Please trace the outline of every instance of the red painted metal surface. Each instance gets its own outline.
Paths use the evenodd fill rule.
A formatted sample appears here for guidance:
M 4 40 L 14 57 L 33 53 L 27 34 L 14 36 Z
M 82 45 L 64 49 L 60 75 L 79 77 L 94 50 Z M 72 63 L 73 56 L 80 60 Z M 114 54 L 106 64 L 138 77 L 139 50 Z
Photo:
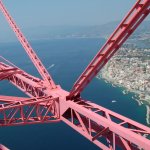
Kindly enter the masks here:
M 12 28 L 16 35 L 18 39 L 24 48 L 29 57 L 35 66 L 42 77 L 45 82 L 46 80 L 45 84 L 49 85 L 49 83 L 51 88 L 56 88 L 56 86 L 54 82 L 46 69 L 34 51 L 25 37 L 19 28 L 16 24 L 12 17 L 10 15 L 7 10 L 4 6 L 1 0 L 0 2 L 0 8 L 8 22 L 11 28 Z
M 4 146 L 5 145 L 0 144 L 0 150 L 10 150 Z
M 0 104 L 0 116 L 1 114 L 0 122 L 0 126 L 8 126 L 17 125 L 32 124 L 39 123 L 52 122 L 56 122 L 60 121 L 59 112 L 59 107 L 57 110 L 55 105 L 58 104 L 58 98 L 55 99 L 50 97 L 31 98 L 25 99 L 23 97 L 23 100 L 20 98 L 16 100 L 15 101 L 13 97 L 8 100 L 12 100 L 10 103 L 10 101 L 6 103 Z
M 106 150 L 115 150 L 119 147 L 123 149 L 142 149 L 149 150 L 150 146 L 150 141 L 147 136 L 150 136 L 150 128 L 147 127 L 134 121 L 116 113 L 84 99 L 78 96 L 86 86 L 98 72 L 106 63 L 146 17 L 150 12 L 150 0 L 138 0 L 132 9 L 106 43 L 90 64 L 77 81 L 70 93 L 61 88 L 59 85 L 56 86 L 48 72 L 27 41 L 13 19 L 9 14 L 1 0 L 0 3 L 0 8 L 8 22 L 14 31 L 25 50 L 41 75 L 43 79 L 37 78 L 27 73 L 10 62 L 1 56 L 0 59 L 0 80 L 7 80 L 26 94 L 29 97 L 0 96 L 0 126 L 6 126 L 23 125 L 41 123 L 52 123 L 62 121 L 64 122 L 78 132 L 100 148 Z
M 115 53 L 129 37 L 135 30 L 140 24 L 148 15 L 150 12 L 150 7 L 149 9 L 150 4 L 150 0 L 138 0 L 138 1 L 127 15 L 120 24 L 114 32 L 107 41 L 106 43 L 100 50 L 88 66 L 78 79 L 74 85 L 70 93 L 69 97 L 72 98 L 79 95 L 90 82 L 97 74 L 102 68 L 110 59 Z

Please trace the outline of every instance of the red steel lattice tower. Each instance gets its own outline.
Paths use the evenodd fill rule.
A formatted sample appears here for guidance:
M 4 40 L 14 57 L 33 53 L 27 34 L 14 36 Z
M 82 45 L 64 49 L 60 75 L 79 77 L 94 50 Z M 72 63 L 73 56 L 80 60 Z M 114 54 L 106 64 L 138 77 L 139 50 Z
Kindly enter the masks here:
M 49 123 L 62 121 L 64 122 L 78 132 L 100 148 L 106 150 L 116 150 L 118 147 L 129 150 L 134 149 L 141 149 L 150 150 L 150 140 L 147 138 L 150 134 L 150 128 L 136 122 L 103 107 L 83 99 L 80 95 L 81 93 L 90 82 L 115 53 L 150 13 L 150 0 L 138 0 L 120 24 L 84 71 L 75 83 L 71 91 L 70 92 L 66 91 L 59 86 L 55 84 L 52 78 L 38 57 L 21 31 L 5 7 L 1 0 L 0 1 L 0 9 L 26 52 L 38 71 L 42 78 L 42 79 L 32 76 L 19 68 L 1 56 L 0 57 L 0 80 L 6 80 L 18 88 L 31 98 L 7 96 L 0 95 L 0 127 L 7 126 L 23 125 L 49 122 Z M 104 143 L 102 139 L 107 140 Z

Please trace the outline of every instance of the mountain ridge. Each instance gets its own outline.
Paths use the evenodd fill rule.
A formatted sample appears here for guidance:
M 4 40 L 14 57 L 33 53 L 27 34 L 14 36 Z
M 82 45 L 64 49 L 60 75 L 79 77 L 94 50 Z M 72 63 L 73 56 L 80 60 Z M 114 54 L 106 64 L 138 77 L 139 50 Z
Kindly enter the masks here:
M 22 30 L 26 37 L 30 40 L 43 40 L 56 39 L 75 38 L 103 38 L 107 39 L 112 33 L 119 24 L 119 21 L 114 21 L 102 25 L 84 26 L 41 26 L 29 28 L 22 28 Z M 130 39 L 134 40 L 132 41 L 137 41 L 138 38 L 141 42 L 143 40 L 146 41 L 147 39 L 150 44 L 149 38 L 150 40 L 150 20 L 148 21 L 144 21 L 131 37 Z M 12 41 L 16 40 L 16 37 L 15 37 L 13 32 L 9 30 L 9 32 L 7 31 L 3 31 L 6 32 L 0 36 L 0 41 Z

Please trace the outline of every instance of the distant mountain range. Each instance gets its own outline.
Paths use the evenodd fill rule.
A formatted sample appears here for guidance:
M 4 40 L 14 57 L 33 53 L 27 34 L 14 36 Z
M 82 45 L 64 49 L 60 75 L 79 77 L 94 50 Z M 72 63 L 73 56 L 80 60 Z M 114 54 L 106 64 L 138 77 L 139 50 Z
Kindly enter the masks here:
M 145 21 L 147 22 L 143 22 L 141 25 L 135 32 L 127 42 L 134 44 L 136 44 L 136 46 L 140 47 L 144 48 L 142 47 L 146 48 L 150 48 L 150 21 Z
M 117 22 L 113 22 L 106 24 L 102 25 L 90 26 L 54 26 L 56 27 L 50 26 L 42 26 L 34 28 L 30 29 L 32 28 L 25 29 L 25 30 L 29 37 L 33 37 L 37 38 L 37 37 L 41 38 L 45 38 L 49 39 L 54 38 L 94 38 L 107 37 L 107 35 L 111 33 L 115 28 L 117 26 Z
M 119 22 L 120 21 L 114 21 L 116 22 L 111 22 L 103 25 L 89 26 L 59 26 L 51 27 L 47 26 L 32 28 L 25 29 L 25 34 L 26 32 L 28 37 L 33 37 L 30 39 L 34 40 L 33 39 L 37 40 L 38 39 L 52 39 L 77 38 L 108 38 L 108 37 L 115 29 L 118 26 Z M 131 37 L 129 41 L 128 39 L 128 42 L 137 43 L 137 41 L 141 43 L 143 42 L 147 44 L 150 48 L 150 21 L 144 21 L 132 36 Z
M 43 40 L 56 39 L 75 38 L 108 38 L 108 37 L 114 30 L 118 25 L 119 23 L 119 21 L 115 21 L 113 22 L 107 23 L 102 25 L 90 26 L 42 26 L 30 28 L 24 28 L 22 29 L 25 34 L 29 40 Z M 132 36 L 131 37 L 129 41 L 128 39 L 128 42 L 137 43 L 137 41 L 142 44 L 142 43 L 148 45 L 149 48 L 150 46 L 150 21 L 145 21 L 145 23 L 144 21 Z M 5 34 L 3 35 L 7 41 L 8 41 L 15 38 L 14 37 L 12 33 L 10 34 Z M 0 37 L 0 41 L 3 41 L 2 37 Z

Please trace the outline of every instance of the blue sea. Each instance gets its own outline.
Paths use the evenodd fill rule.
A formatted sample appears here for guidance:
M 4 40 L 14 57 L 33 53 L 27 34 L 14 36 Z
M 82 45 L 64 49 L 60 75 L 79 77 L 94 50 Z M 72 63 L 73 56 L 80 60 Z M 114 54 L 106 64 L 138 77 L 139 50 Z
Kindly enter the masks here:
M 51 40 L 31 41 L 32 48 L 33 47 L 45 66 L 48 70 L 57 84 L 61 85 L 62 88 L 69 91 L 77 78 L 82 72 L 100 48 L 105 41 L 104 39 L 54 39 L 56 40 Z M 33 125 L 10 127 L 0 127 L 0 143 L 5 145 L 12 150 L 60 150 L 58 149 L 67 150 L 78 150 L 82 149 L 91 150 L 98 150 L 98 148 L 71 128 L 64 123 L 60 122 L 55 124 L 45 124 Z M 138 106 L 137 102 L 132 99 L 133 94 L 131 93 L 124 95 L 121 88 L 114 88 L 111 84 L 103 82 L 104 80 L 95 78 L 89 86 L 85 90 L 82 95 L 82 97 L 114 111 L 132 119 L 146 125 L 146 121 L 145 118 L 146 114 L 146 110 L 145 106 Z M 38 73 L 23 49 L 19 43 L 0 43 L 0 54 L 27 72 L 38 77 L 40 77 Z M 24 94 L 14 87 L 5 81 L 0 82 L 0 94 L 3 95 L 26 96 Z M 117 103 L 111 103 L 114 99 Z M 51 68 L 51 64 L 53 67 Z

